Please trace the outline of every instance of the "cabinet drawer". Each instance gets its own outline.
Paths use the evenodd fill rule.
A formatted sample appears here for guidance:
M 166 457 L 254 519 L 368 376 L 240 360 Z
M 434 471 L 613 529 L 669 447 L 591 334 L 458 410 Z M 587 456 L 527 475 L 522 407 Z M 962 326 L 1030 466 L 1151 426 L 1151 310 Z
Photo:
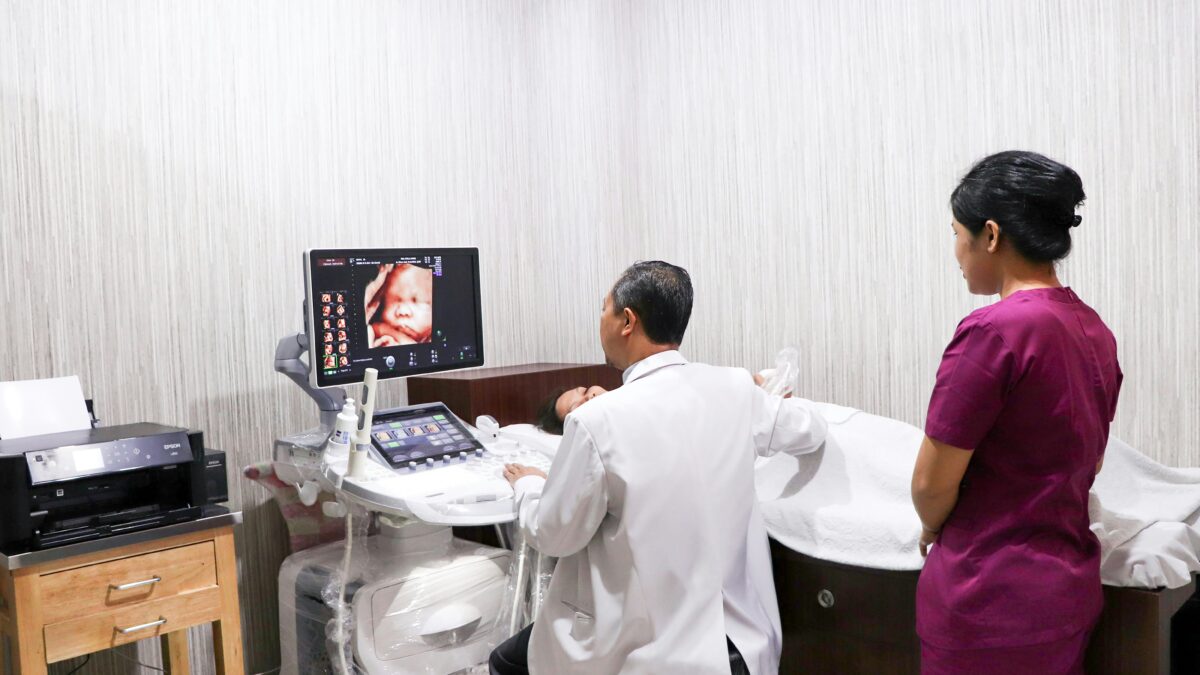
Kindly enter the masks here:
M 89 615 L 111 611 L 216 586 L 215 551 L 213 542 L 200 543 L 139 555 L 50 574 L 41 578 L 40 583 L 45 625 L 50 625 Z
M 772 541 L 775 582 L 784 633 L 807 634 L 815 632 L 832 632 L 840 635 L 892 645 L 916 645 L 915 624 L 915 596 L 919 571 L 888 571 L 856 567 L 819 560 L 794 552 Z
M 217 620 L 220 618 L 221 604 L 220 589 L 213 587 L 207 589 L 179 594 L 168 598 L 141 602 L 133 606 L 46 626 L 44 632 L 47 663 L 52 663 Z

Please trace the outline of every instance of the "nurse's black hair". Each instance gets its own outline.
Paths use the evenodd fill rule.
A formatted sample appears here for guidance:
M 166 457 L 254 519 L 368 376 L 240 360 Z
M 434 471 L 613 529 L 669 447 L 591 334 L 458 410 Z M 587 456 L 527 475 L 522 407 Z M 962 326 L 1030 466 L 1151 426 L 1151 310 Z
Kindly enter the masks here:
M 690 319 L 693 301 L 693 292 L 690 276 L 685 269 L 662 261 L 638 261 L 625 270 L 612 288 L 613 311 L 620 315 L 627 307 L 637 315 L 647 336 L 652 342 L 662 345 L 676 345 L 681 344 Z
M 566 387 L 561 387 L 554 390 L 549 396 L 539 407 L 535 415 L 534 425 L 550 434 L 562 435 L 564 428 L 564 420 L 557 415 L 557 400 L 570 388 Z
M 1033 262 L 1053 262 L 1066 258 L 1072 247 L 1071 228 L 1080 225 L 1081 219 L 1074 211 L 1086 197 L 1079 175 L 1071 168 L 1037 153 L 1024 151 L 1007 151 L 988 156 L 973 166 L 952 193 L 950 203 L 954 218 L 974 235 L 978 235 L 989 219 L 995 221 L 1020 254 Z

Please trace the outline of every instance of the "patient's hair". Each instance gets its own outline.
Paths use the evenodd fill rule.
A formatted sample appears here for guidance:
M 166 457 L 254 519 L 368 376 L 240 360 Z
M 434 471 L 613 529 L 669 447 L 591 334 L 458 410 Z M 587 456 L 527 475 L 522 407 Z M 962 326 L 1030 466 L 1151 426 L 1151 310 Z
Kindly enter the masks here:
M 989 219 L 995 221 L 1021 255 L 1034 262 L 1053 262 L 1067 257 L 1072 247 L 1071 229 L 1081 223 L 1081 217 L 1075 214 L 1075 209 L 1086 198 L 1079 175 L 1071 168 L 1037 153 L 1021 151 L 1006 151 L 985 158 L 972 167 L 953 192 L 950 201 L 954 217 L 974 235 L 978 235 Z
M 564 428 L 564 421 L 557 415 L 557 400 L 570 388 L 566 387 L 561 387 L 554 390 L 549 396 L 539 407 L 535 415 L 535 425 L 548 433 L 562 435 Z
M 638 261 L 625 270 L 612 288 L 613 312 L 621 314 L 627 307 L 634 312 L 641 322 L 648 338 L 656 344 L 675 345 L 681 344 L 689 321 L 693 302 L 693 289 L 688 272 L 683 268 L 661 261 Z

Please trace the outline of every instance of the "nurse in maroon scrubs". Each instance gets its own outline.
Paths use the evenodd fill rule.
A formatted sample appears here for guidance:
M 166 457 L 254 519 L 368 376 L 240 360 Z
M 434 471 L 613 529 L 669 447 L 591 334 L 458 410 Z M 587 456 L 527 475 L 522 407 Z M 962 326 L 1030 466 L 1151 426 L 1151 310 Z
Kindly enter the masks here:
M 1058 280 L 1054 264 L 1070 253 L 1072 229 L 1082 220 L 1074 212 L 1085 196 L 1079 176 L 1071 168 L 1032 152 L 1003 152 L 983 159 L 968 172 L 951 196 L 956 256 L 971 294 L 999 295 L 1000 301 L 970 314 L 960 323 L 944 355 L 929 406 L 925 438 L 916 463 L 912 484 L 913 500 L 924 527 L 920 549 L 928 556 L 917 587 L 917 629 L 922 645 L 922 671 L 925 675 L 948 673 L 1083 673 L 1083 656 L 1102 607 L 1099 543 L 1089 529 L 1088 492 L 1101 465 L 1122 379 L 1114 337 L 1097 313 Z

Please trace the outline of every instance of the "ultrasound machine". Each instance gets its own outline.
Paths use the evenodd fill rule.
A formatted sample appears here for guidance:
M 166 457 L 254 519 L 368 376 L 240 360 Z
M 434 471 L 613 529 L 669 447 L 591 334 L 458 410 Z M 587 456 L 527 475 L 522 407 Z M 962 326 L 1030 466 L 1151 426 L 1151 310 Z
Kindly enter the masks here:
M 449 526 L 510 524 L 517 514 L 513 491 L 502 475 L 503 465 L 512 461 L 548 470 L 551 457 L 505 436 L 492 419 L 483 416 L 470 426 L 440 402 L 373 411 L 378 381 L 483 365 L 484 355 L 478 250 L 471 247 L 438 249 L 323 249 L 304 252 L 305 330 L 278 342 L 275 367 L 302 388 L 319 406 L 319 426 L 275 441 L 275 475 L 298 489 L 302 501 L 311 506 L 323 490 L 338 500 L 326 504 L 326 515 L 337 517 L 366 512 L 372 524 L 370 536 L 298 552 L 286 561 L 280 573 L 282 672 L 379 673 L 453 673 L 484 663 L 493 646 L 519 627 L 524 590 L 508 573 L 520 561 L 522 578 L 528 549 L 512 551 L 455 540 Z M 326 450 L 350 387 L 361 386 L 356 432 L 364 440 L 369 429 L 369 450 L 341 457 Z

